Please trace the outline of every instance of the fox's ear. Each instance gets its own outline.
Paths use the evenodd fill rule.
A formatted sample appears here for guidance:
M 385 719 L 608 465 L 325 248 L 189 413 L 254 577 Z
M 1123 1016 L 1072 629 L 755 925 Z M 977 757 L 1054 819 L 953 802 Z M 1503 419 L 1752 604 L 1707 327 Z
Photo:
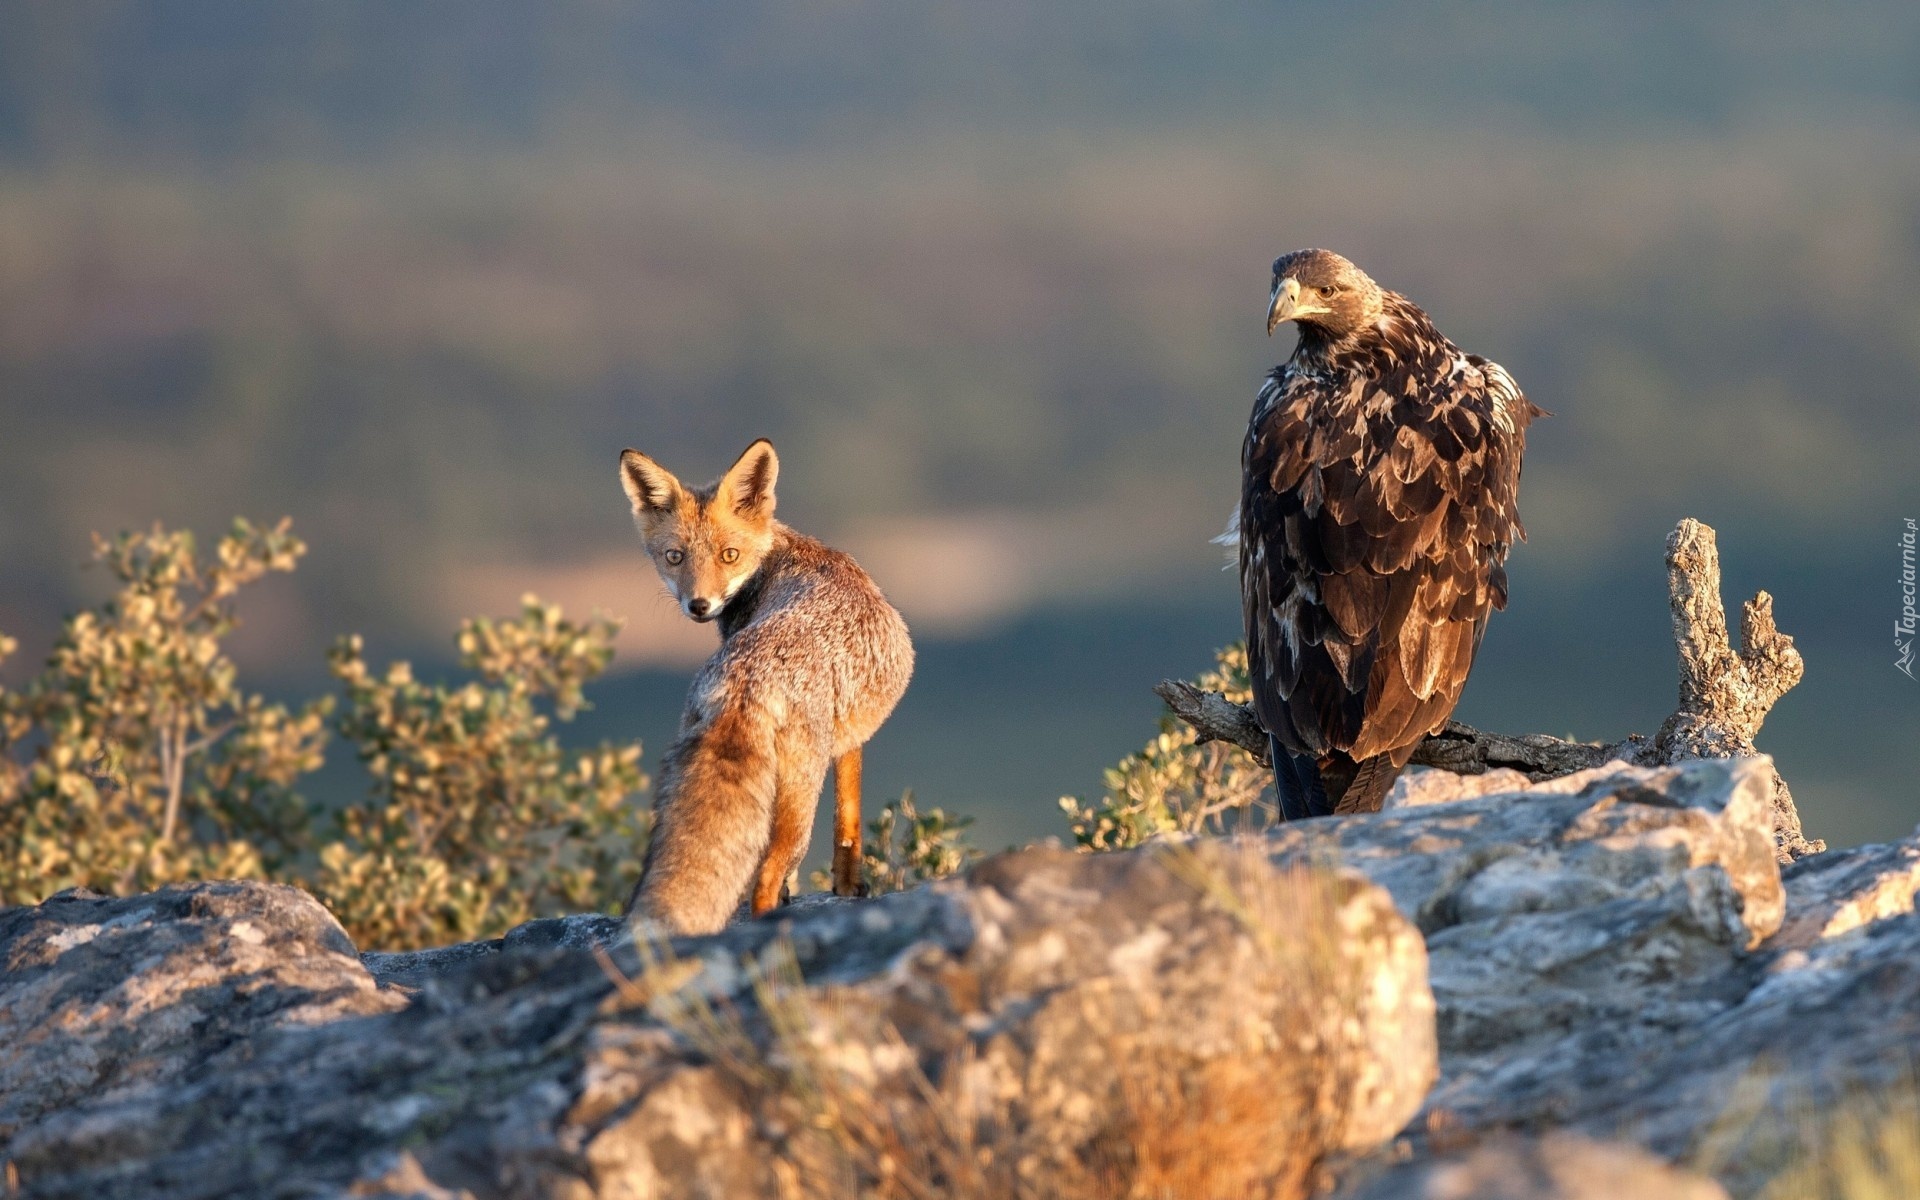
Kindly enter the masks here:
M 673 508 L 682 489 L 676 477 L 647 456 L 629 447 L 620 456 L 620 480 L 636 515 L 664 512 Z
M 721 480 L 719 492 L 738 513 L 763 519 L 772 517 L 776 503 L 775 490 L 779 468 L 777 455 L 771 442 L 760 438 L 747 448 Z

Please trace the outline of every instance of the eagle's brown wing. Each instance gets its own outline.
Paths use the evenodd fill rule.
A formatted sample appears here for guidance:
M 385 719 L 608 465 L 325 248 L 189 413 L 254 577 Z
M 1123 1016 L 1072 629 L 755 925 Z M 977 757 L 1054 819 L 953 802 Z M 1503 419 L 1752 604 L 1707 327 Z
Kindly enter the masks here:
M 1240 530 L 1240 567 L 1254 708 L 1262 723 L 1288 750 L 1316 756 L 1338 749 L 1358 760 L 1385 753 L 1402 766 L 1422 737 L 1443 725 L 1459 697 L 1490 612 L 1506 605 L 1505 554 L 1521 531 L 1516 501 L 1526 425 L 1536 413 L 1503 369 L 1444 344 L 1445 355 L 1386 355 L 1381 370 L 1317 374 L 1281 367 L 1262 389 L 1244 446 Z M 1420 359 L 1434 366 L 1421 378 Z

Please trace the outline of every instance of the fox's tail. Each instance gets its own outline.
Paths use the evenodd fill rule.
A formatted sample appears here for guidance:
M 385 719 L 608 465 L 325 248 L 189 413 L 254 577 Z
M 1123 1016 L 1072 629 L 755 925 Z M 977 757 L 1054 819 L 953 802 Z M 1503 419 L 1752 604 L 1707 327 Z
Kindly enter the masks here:
M 678 935 L 719 932 L 738 907 L 768 849 L 771 836 L 776 776 L 773 724 L 768 716 L 746 703 L 730 700 L 679 738 L 665 756 L 656 795 L 653 829 L 641 876 L 628 905 L 629 913 L 651 918 Z

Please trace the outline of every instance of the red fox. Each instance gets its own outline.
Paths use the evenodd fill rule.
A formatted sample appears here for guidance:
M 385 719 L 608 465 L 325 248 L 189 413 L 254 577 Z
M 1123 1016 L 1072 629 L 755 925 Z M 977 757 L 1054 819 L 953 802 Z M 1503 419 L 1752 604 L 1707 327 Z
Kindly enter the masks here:
M 677 738 L 662 762 L 651 842 L 628 909 L 683 935 L 720 931 L 751 888 L 751 912 L 762 914 L 780 902 L 784 886 L 806 853 L 828 764 L 835 772 L 833 885 L 836 895 L 858 894 L 860 876 L 860 779 L 862 748 L 891 713 L 910 682 L 914 655 L 905 622 L 854 559 L 773 519 L 779 462 L 771 442 L 755 441 L 716 483 L 694 491 L 637 449 L 621 452 L 620 476 L 649 557 L 686 615 L 699 622 L 718 621 L 723 643 L 693 679 Z

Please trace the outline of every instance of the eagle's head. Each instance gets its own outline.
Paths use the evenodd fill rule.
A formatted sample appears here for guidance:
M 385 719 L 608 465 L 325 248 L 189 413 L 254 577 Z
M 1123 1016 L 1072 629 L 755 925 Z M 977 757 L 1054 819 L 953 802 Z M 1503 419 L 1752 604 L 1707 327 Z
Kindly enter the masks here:
M 1303 249 L 1280 257 L 1273 263 L 1273 280 L 1267 319 L 1268 335 L 1282 322 L 1291 320 L 1313 329 L 1330 340 L 1337 340 L 1378 320 L 1383 308 L 1383 290 L 1364 272 L 1343 256 L 1324 249 Z

